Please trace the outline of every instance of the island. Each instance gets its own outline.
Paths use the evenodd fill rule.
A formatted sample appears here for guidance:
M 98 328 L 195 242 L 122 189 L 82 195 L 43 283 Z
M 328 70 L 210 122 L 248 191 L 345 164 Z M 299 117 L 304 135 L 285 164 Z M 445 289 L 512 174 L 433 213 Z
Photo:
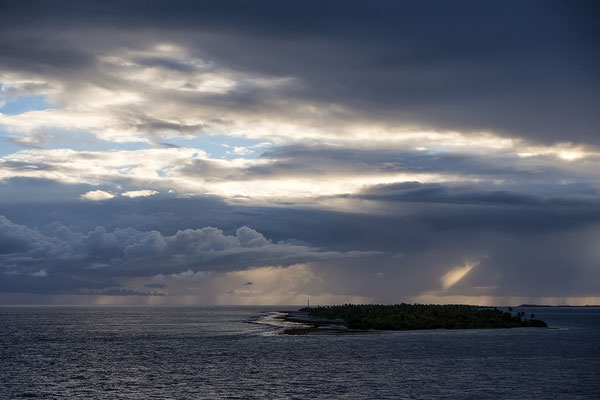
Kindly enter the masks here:
M 352 333 L 403 330 L 454 329 L 490 329 L 524 327 L 549 327 L 545 322 L 534 318 L 533 313 L 527 318 L 524 312 L 512 313 L 493 307 L 462 305 L 403 304 L 392 305 L 362 304 L 350 304 L 330 306 L 306 307 L 296 312 L 289 312 L 285 318 L 288 322 L 296 322 L 302 325 L 284 330 L 283 334 L 340 333 Z

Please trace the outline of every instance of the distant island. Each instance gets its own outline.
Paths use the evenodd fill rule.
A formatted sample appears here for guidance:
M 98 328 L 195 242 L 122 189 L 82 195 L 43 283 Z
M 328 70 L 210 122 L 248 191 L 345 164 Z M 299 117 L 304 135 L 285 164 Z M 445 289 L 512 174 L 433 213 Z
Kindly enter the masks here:
M 516 307 L 523 307 L 534 308 L 544 307 L 565 308 L 570 308 L 568 307 L 575 308 L 583 308 L 585 307 L 596 308 L 600 307 L 600 305 L 589 305 L 591 304 L 585 305 L 555 305 L 535 304 L 522 304 Z
M 462 305 L 442 305 L 404 304 L 382 305 L 364 304 L 360 305 L 348 304 L 343 305 L 303 308 L 296 312 L 291 313 L 285 318 L 289 321 L 306 324 L 307 328 L 294 328 L 288 329 L 283 333 L 292 334 L 303 334 L 320 332 L 347 331 L 355 332 L 377 330 L 415 330 L 438 329 L 490 329 L 524 327 L 548 327 L 546 323 L 538 319 L 531 313 L 527 318 L 524 312 L 512 313 L 489 307 Z

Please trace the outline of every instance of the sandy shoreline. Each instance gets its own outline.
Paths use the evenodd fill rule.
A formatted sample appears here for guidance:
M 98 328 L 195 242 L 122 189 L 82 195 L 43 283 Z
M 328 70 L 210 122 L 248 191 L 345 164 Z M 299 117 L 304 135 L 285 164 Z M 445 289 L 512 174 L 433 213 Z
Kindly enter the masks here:
M 292 335 L 328 335 L 351 334 L 368 334 L 377 333 L 380 331 L 372 331 L 349 329 L 345 326 L 345 322 L 342 320 L 332 320 L 314 317 L 310 316 L 307 311 L 284 311 L 280 318 L 285 321 L 303 325 L 297 327 L 285 329 L 281 334 Z

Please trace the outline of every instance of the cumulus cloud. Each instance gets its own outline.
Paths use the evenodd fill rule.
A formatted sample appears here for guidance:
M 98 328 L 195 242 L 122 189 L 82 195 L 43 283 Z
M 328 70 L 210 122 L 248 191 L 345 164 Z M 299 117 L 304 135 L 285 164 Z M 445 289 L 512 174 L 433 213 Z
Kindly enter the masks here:
M 313 247 L 289 244 L 282 242 L 274 243 L 255 230 L 245 226 L 238 229 L 234 235 L 225 235 L 222 230 L 211 227 L 181 230 L 172 235 L 164 235 L 157 231 L 140 231 L 132 228 L 116 229 L 111 232 L 100 226 L 86 233 L 73 232 L 59 224 L 54 227 L 55 237 L 21 225 L 15 224 L 2 215 L 0 221 L 0 266 L 6 275 L 18 275 L 27 274 L 32 277 L 47 277 L 50 273 L 65 276 L 76 275 L 80 277 L 103 277 L 110 279 L 113 273 L 122 276 L 150 276 L 167 273 L 174 279 L 195 281 L 203 279 L 212 271 L 223 271 L 240 270 L 267 265 L 285 266 L 301 262 L 362 257 L 377 254 L 376 252 L 345 252 L 325 251 Z M 41 263 L 47 266 L 43 269 L 38 269 Z

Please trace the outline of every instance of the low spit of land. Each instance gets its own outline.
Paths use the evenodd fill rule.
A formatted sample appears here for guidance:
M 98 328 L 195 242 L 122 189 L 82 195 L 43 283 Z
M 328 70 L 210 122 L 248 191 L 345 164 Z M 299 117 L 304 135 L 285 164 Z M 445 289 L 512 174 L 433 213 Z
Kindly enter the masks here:
M 533 314 L 527 316 L 522 312 L 513 313 L 500 310 L 496 308 L 464 305 L 429 305 L 417 304 L 375 305 L 367 304 L 359 305 L 347 304 L 345 305 L 303 308 L 296 312 L 291 312 L 284 318 L 289 321 L 302 323 L 305 327 L 285 329 L 284 334 L 341 333 L 358 333 L 378 331 L 404 330 L 451 329 L 490 329 L 524 327 L 547 327 L 546 323 L 535 318 Z

